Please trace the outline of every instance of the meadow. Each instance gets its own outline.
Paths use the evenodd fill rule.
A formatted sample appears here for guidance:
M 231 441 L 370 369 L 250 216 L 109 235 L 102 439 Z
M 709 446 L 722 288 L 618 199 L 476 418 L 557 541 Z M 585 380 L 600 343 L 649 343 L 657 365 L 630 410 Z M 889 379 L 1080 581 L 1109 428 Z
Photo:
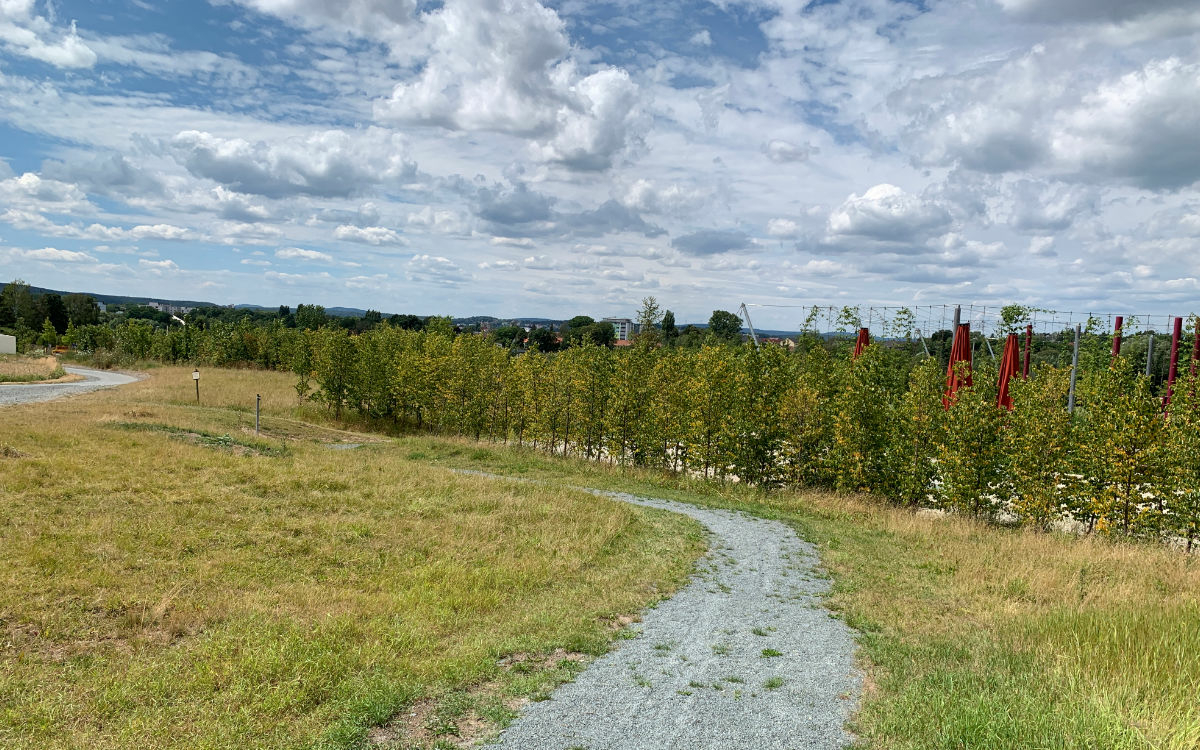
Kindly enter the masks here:
M 416 742 L 446 742 L 481 717 L 495 726 L 510 718 L 522 695 L 540 697 L 580 664 L 552 654 L 603 652 L 617 623 L 680 584 L 704 544 L 701 532 L 681 519 L 626 508 L 565 489 L 571 485 L 615 489 L 747 512 L 784 521 L 818 546 L 834 587 L 826 604 L 858 631 L 867 686 L 854 726 L 863 748 L 1154 748 L 1192 750 L 1200 744 L 1200 571 L 1195 554 L 1119 537 L 1067 535 L 999 526 L 959 515 L 933 516 L 857 494 L 756 488 L 455 437 L 373 433 L 363 418 L 297 402 L 294 377 L 277 372 L 205 369 L 197 407 L 188 368 L 164 367 L 143 383 L 71 401 L 7 410 L 0 441 L 22 457 L 1 459 L 3 588 L 0 611 L 9 642 L 0 661 L 0 743 L 6 747 L 354 747 L 374 738 L 408 748 L 414 727 L 389 721 L 398 713 L 423 717 Z M 546 481 L 543 485 L 509 484 L 450 472 L 469 468 Z M 252 434 L 254 394 L 263 395 L 264 434 Z
M 585 656 L 603 653 L 629 617 L 679 586 L 706 545 L 699 527 L 683 517 L 629 507 L 570 490 L 496 482 L 416 461 L 389 441 L 295 421 L 281 376 L 243 371 L 205 371 L 202 406 L 195 406 L 190 370 L 169 369 L 131 386 L 56 402 L 5 408 L 0 416 L 0 746 L 7 748 L 227 748 L 362 747 L 373 729 L 376 746 L 421 747 L 495 729 L 525 700 L 538 698 L 579 668 Z M 262 388 L 269 415 L 257 437 L 245 405 Z M 421 720 L 387 726 L 404 709 Z

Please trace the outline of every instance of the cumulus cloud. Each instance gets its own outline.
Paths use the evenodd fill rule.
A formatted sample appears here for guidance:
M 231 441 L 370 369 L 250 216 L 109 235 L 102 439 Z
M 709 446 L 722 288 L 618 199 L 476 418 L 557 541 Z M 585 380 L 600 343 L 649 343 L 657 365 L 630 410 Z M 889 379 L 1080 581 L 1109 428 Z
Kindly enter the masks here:
M 407 241 L 394 230 L 379 226 L 361 227 L 350 225 L 341 225 L 334 230 L 334 237 L 337 239 L 378 246 L 385 245 L 406 245 Z
M 704 256 L 746 249 L 751 246 L 751 238 L 743 232 L 734 230 L 702 230 L 674 238 L 671 243 L 674 248 L 689 255 Z
M 853 194 L 840 206 L 832 211 L 827 219 L 827 233 L 832 237 L 857 237 L 889 242 L 908 242 L 932 235 L 942 234 L 952 221 L 950 215 L 944 207 L 907 192 L 896 186 L 884 183 L 870 188 L 861 195 Z
M 26 172 L 19 176 L 0 180 L 0 203 L 12 208 L 17 207 L 55 212 L 63 212 L 80 209 L 91 208 L 86 196 L 76 185 L 57 180 L 44 178 L 32 172 Z
M 155 260 L 139 259 L 138 263 L 140 267 L 156 274 L 160 274 L 166 272 L 179 270 L 179 266 L 173 261 L 168 259 L 162 260 Z
M 169 152 L 194 175 L 216 181 L 236 191 L 276 198 L 298 195 L 325 197 L 347 197 L 385 180 L 403 180 L 415 178 L 416 164 L 406 159 L 402 136 L 376 128 L 361 133 L 329 130 L 303 137 L 270 142 L 218 137 L 206 132 L 192 130 L 180 132 L 167 145 Z
M 773 218 L 768 221 L 767 228 L 767 235 L 783 239 L 793 239 L 800 236 L 800 228 L 796 221 L 783 218 Z
M 327 263 L 332 263 L 334 259 L 331 255 L 318 251 L 293 247 L 282 248 L 275 251 L 275 257 L 286 260 L 296 260 Z
M 1177 9 L 1194 9 L 1195 4 L 1190 0 L 1087 0 L 997 0 L 1007 12 L 1019 17 L 1041 21 L 1121 21 L 1144 15 Z
M 655 181 L 642 178 L 635 181 L 619 198 L 620 203 L 628 208 L 643 213 L 679 216 L 693 213 L 710 200 L 710 192 L 697 188 L 684 187 L 676 183 L 661 185 Z
M 376 103 L 375 112 L 379 120 L 471 131 L 494 131 L 536 140 L 540 158 L 582 171 L 605 170 L 641 136 L 640 89 L 623 69 L 602 68 L 585 76 L 570 55 L 570 42 L 559 14 L 533 0 L 450 0 L 441 7 L 421 16 L 431 41 L 430 53 L 417 77 L 396 84 L 389 99 Z
M 779 139 L 773 139 L 764 144 L 763 151 L 771 161 L 782 164 L 807 161 L 815 150 L 808 146 L 799 146 L 788 141 Z
M 82 252 L 47 247 L 39 249 L 23 251 L 18 251 L 19 255 L 30 260 L 71 263 L 97 262 L 96 258 L 86 253 Z
M 56 28 L 50 20 L 36 13 L 34 0 L 4 0 L 0 5 L 0 41 L 8 51 L 62 68 L 89 68 L 96 64 L 97 55 L 78 35 L 74 21 L 66 28 Z
M 408 262 L 405 267 L 409 279 L 449 286 L 456 286 L 469 279 L 469 275 L 464 272 L 457 264 L 445 257 L 426 254 L 415 254 Z
M 1068 228 L 1079 219 L 1091 216 L 1096 211 L 1098 200 L 1094 190 L 1078 186 L 1059 184 L 1047 184 L 1030 180 L 1019 180 L 1012 186 L 1012 205 L 1008 220 L 1011 226 L 1019 231 L 1043 234 L 1050 231 L 1061 231 Z
M 1170 58 L 1151 62 L 1142 68 L 1106 82 L 1084 97 L 1079 106 L 1058 113 L 1051 143 L 1054 155 L 1065 171 L 1098 180 L 1115 179 L 1151 189 L 1177 189 L 1189 186 L 1200 180 L 1200 143 L 1195 135 L 1200 131 L 1200 65 Z

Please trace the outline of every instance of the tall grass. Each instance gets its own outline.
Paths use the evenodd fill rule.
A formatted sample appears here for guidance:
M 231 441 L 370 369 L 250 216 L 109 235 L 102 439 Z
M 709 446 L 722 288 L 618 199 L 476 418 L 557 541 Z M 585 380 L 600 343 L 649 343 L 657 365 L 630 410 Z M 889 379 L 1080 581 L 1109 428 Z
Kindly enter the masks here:
M 196 408 L 189 372 L 177 368 L 124 388 L 31 407 L 4 408 L 0 472 L 0 748 L 218 748 L 351 747 L 411 702 L 492 681 L 503 690 L 539 690 L 537 681 L 512 682 L 498 663 L 507 653 L 603 652 L 613 634 L 609 621 L 642 608 L 681 584 L 704 545 L 697 525 L 677 516 L 634 508 L 568 490 L 499 483 L 426 465 L 368 435 L 350 435 L 293 419 L 288 397 L 256 373 L 204 371 L 201 406 Z M 287 451 L 238 451 L 238 445 L 251 445 L 253 390 L 262 390 L 270 410 L 259 442 L 286 445 Z M 365 445 L 352 451 L 330 451 L 328 444 L 350 440 Z M 199 441 L 174 439 L 181 432 L 234 439 Z

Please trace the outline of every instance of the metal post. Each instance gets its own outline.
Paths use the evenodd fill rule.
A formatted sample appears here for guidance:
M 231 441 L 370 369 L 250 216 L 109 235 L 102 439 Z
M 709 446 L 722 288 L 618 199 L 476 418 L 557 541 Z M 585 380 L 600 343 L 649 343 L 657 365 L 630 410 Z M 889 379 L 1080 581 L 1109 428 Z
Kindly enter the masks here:
M 931 358 L 929 350 L 923 337 L 922 333 L 920 329 L 916 329 L 916 332 L 920 340 L 926 357 Z M 1198 327 L 1198 337 L 1200 337 L 1200 327 Z M 1193 362 L 1193 370 L 1195 366 Z
M 1174 320 L 1170 358 L 1167 392 L 1163 400 L 1164 407 L 1169 405 L 1173 394 L 1173 389 L 1177 374 L 1178 357 L 1178 353 L 1180 342 L 1182 335 L 1182 318 L 1177 316 Z
M 982 323 L 981 325 L 981 335 L 983 338 L 987 347 L 990 356 L 993 361 L 996 359 L 993 349 L 991 346 L 990 341 L 982 331 Z
M 1075 328 L 1073 356 L 1068 401 L 1068 412 L 1073 413 L 1075 406 L 1075 397 L 1078 368 L 1081 328 L 1081 324 L 1077 324 Z
M 200 396 L 199 383 L 200 375 L 197 367 L 193 372 L 192 376 L 195 383 L 196 395 L 196 402 L 198 406 L 200 402 Z
M 1031 341 L 1033 332 L 1033 328 L 1032 324 L 1028 324 L 1026 330 L 1024 352 L 1023 375 L 1023 379 L 1028 379 L 1030 373 L 1031 355 Z
M 956 306 L 955 308 L 953 324 L 953 330 L 956 336 L 960 325 L 961 315 L 961 306 Z
M 261 395 L 256 393 L 255 427 L 255 431 L 256 435 L 259 434 L 260 424 L 260 417 Z
M 1195 338 L 1191 360 L 1190 374 L 1194 377 L 1197 372 L 1197 363 L 1200 358 L 1200 316 L 1195 321 Z
M 1154 333 L 1149 334 L 1145 375 L 1150 378 L 1152 372 L 1153 351 L 1154 345 Z
M 1123 316 L 1117 316 L 1115 320 L 1114 333 L 1112 348 L 1112 359 L 1115 361 L 1120 356 L 1122 344 L 1122 338 Z

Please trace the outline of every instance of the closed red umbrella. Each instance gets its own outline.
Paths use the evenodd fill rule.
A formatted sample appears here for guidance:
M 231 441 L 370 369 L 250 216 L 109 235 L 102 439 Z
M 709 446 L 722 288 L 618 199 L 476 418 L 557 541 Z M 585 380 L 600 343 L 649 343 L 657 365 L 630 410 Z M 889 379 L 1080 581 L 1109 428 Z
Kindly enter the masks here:
M 1017 334 L 1013 333 L 1008 335 L 999 367 L 998 391 L 997 406 L 1005 408 L 1010 411 L 1013 409 L 1013 401 L 1009 391 L 1010 380 L 1016 376 L 1018 371 L 1019 346 Z
M 964 323 L 959 325 L 954 337 L 947 372 L 946 391 L 943 400 L 944 407 L 948 409 L 956 397 L 957 390 L 962 387 L 968 387 L 973 384 L 971 369 L 972 358 L 970 342 L 970 323 Z M 960 367 L 959 363 L 966 363 Z
M 853 358 L 857 359 L 865 350 L 870 344 L 869 328 L 861 327 L 858 332 Z

